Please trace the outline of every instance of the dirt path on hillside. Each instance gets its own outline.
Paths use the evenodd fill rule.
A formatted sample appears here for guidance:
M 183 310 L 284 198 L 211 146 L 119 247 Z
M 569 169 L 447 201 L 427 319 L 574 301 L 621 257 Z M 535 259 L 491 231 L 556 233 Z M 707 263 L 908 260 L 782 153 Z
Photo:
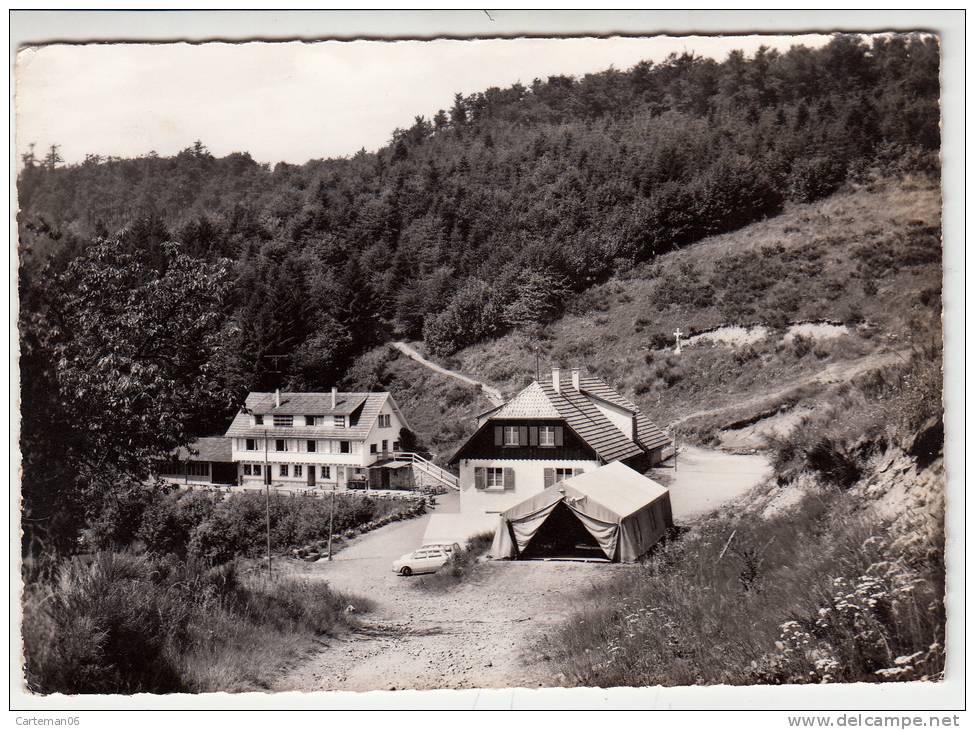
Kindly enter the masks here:
M 798 388 L 810 385 L 831 385 L 849 381 L 863 373 L 889 366 L 905 359 L 906 353 L 887 352 L 885 353 L 874 353 L 855 360 L 831 364 L 817 373 L 792 380 L 777 390 L 737 401 L 729 405 L 696 411 L 685 415 L 669 424 L 670 429 L 696 418 L 715 416 L 727 412 L 751 408 L 758 412 L 783 399 Z
M 427 359 L 411 346 L 405 342 L 393 342 L 392 346 L 410 358 L 430 369 L 442 375 L 453 378 L 465 383 L 479 387 L 490 402 L 497 407 L 506 401 L 499 390 L 481 381 L 443 367 Z
M 356 539 L 331 562 L 286 562 L 286 572 L 329 582 L 335 589 L 373 599 L 375 610 L 361 617 L 361 629 L 325 641 L 326 647 L 280 677 L 273 687 L 275 691 L 443 689 L 559 686 L 566 683 L 542 657 L 548 637 L 579 608 L 582 593 L 634 568 L 628 565 L 558 561 L 490 561 L 479 566 L 473 580 L 441 593 L 419 589 L 417 577 L 405 578 L 391 572 L 391 561 L 421 544 L 429 515 L 406 522 L 394 523 Z M 675 522 L 683 523 L 737 498 L 768 476 L 768 465 L 764 457 L 736 455 L 693 447 L 683 447 L 677 470 L 662 468 L 650 475 L 670 487 Z M 458 511 L 459 494 L 451 493 L 439 497 L 438 514 Z

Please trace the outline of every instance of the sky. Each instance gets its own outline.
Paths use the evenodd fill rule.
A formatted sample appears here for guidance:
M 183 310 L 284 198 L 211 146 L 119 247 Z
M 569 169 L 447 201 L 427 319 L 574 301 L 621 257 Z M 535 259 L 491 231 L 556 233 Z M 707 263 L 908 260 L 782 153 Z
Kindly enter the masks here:
M 641 60 L 661 61 L 670 53 L 688 51 L 722 61 L 735 48 L 751 55 L 761 44 L 784 51 L 796 43 L 816 47 L 828 41 L 828 35 L 770 36 L 453 40 L 419 41 L 292 42 L 52 45 L 20 51 L 16 69 L 16 133 L 19 154 L 35 141 L 39 155 L 56 142 L 66 163 L 80 162 L 87 153 L 131 157 L 153 152 L 171 156 L 199 139 L 217 156 L 246 151 L 257 161 L 302 163 L 310 159 L 352 155 L 362 147 L 371 152 L 388 142 L 395 127 L 408 128 L 418 114 L 430 118 L 440 109 L 449 109 L 456 91 L 467 95 L 492 86 L 502 87 L 559 74 L 577 76 L 610 68 L 628 69 Z

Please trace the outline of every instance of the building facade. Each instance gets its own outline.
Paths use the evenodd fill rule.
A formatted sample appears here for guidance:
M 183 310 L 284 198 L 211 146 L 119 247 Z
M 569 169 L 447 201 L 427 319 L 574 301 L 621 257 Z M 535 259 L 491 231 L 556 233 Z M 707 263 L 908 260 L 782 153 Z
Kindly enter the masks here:
M 342 488 L 367 481 L 369 467 L 399 451 L 401 429 L 410 429 L 405 418 L 389 393 L 344 393 L 333 389 L 331 393 L 251 393 L 226 432 L 226 437 L 231 440 L 233 460 L 238 463 L 238 477 L 242 485 L 271 483 L 287 486 L 317 486 Z
M 451 458 L 450 464 L 459 467 L 461 513 L 499 513 L 559 482 L 617 460 L 640 472 L 661 461 L 672 440 L 645 417 L 635 405 L 600 380 L 576 370 L 566 373 L 553 368 L 551 381 L 534 381 L 506 403 L 479 416 L 477 430 Z
M 173 452 L 171 459 L 159 462 L 155 466 L 154 472 L 163 480 L 181 485 L 204 484 L 217 484 L 232 485 L 238 482 L 238 468 L 234 462 L 230 441 L 222 437 L 203 437 L 195 440 L 186 447 L 182 447 Z

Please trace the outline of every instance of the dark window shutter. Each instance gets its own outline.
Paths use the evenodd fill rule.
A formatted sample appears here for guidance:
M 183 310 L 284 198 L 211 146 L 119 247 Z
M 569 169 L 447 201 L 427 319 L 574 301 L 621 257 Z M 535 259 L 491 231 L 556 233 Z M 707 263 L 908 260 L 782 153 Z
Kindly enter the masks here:
M 559 447 L 563 446 L 563 426 L 556 426 L 554 430 L 554 436 L 555 446 Z
M 513 490 L 515 487 L 515 479 L 514 470 L 511 468 L 503 468 L 503 485 L 504 489 L 509 490 Z
M 573 476 L 577 476 L 584 473 L 584 470 L 580 468 L 574 468 L 573 472 Z
M 538 426 L 529 427 L 529 446 L 538 446 L 539 441 L 538 434 Z
M 485 489 L 485 467 L 474 467 L 474 485 L 476 489 Z
M 494 445 L 499 446 L 503 445 L 503 428 L 500 426 L 494 426 Z
M 544 488 L 551 487 L 555 482 L 555 472 L 554 468 L 544 468 L 544 477 L 543 484 Z
M 527 446 L 529 442 L 528 430 L 528 426 L 520 426 L 519 429 L 519 445 L 523 446 Z

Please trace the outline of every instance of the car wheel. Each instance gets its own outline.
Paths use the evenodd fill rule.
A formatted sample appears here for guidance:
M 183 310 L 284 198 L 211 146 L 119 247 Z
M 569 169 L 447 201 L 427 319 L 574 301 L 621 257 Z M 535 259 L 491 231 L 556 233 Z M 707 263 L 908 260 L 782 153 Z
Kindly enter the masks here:
M 406 566 L 405 566 L 400 570 L 400 574 L 405 577 L 408 577 L 412 575 L 412 571 L 410 567 Z

